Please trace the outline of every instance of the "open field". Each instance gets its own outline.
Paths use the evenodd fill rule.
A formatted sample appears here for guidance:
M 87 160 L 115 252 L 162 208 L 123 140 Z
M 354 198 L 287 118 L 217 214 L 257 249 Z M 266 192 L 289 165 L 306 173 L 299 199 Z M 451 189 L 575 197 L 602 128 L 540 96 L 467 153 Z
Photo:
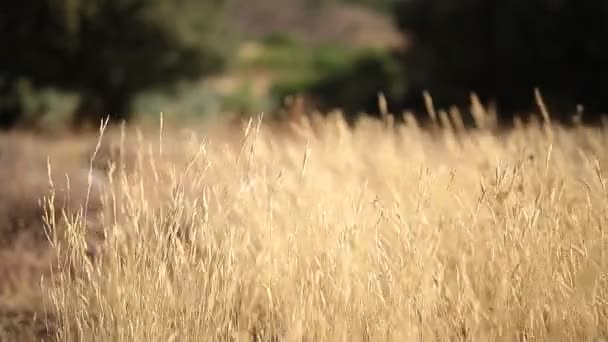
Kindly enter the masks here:
M 40 256 L 30 258 L 32 248 L 14 249 L 0 263 L 16 275 L 2 305 L 9 312 L 36 312 L 38 330 L 45 327 L 61 341 L 444 341 L 600 341 L 608 339 L 608 155 L 603 147 L 608 141 L 606 128 L 560 127 L 543 120 L 502 133 L 491 126 L 488 113 L 475 106 L 479 128 L 464 132 L 453 115 L 452 126 L 423 130 L 411 123 L 407 126 L 366 119 L 352 129 L 336 114 L 325 119 L 300 117 L 284 124 L 261 121 L 187 131 L 174 128 L 105 131 L 93 165 L 96 173 L 90 173 L 85 152 L 95 151 L 95 139 L 49 143 L 52 186 L 30 186 L 36 190 L 11 192 L 15 196 L 48 194 L 43 206 L 29 212 L 32 228 L 5 235 L 44 233 L 35 215 L 45 216 L 53 250 L 38 242 Z M 22 165 L 2 180 L 23 185 L 36 170 Z M 40 157 L 38 182 L 48 182 L 46 157 Z M 22 151 L 14 154 L 11 165 L 30 155 Z M 24 331 L 42 336 L 26 323 L 19 323 Z M 82 170 L 66 180 L 63 169 Z M 43 262 L 58 259 L 53 273 Z M 13 137 L 19 146 L 28 146 L 25 137 Z M 5 201 L 6 212 L 17 212 Z M 86 184 L 101 183 L 99 190 Z M 30 236 L 23 241 L 39 241 Z

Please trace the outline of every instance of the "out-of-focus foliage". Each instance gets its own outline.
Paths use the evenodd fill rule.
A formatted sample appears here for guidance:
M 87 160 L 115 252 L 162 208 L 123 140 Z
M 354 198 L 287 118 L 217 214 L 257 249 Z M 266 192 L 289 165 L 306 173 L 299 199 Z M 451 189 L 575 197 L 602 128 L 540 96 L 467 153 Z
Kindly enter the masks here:
M 358 48 L 336 45 L 319 45 L 312 47 L 301 43 L 288 36 L 276 34 L 268 37 L 265 41 L 265 52 L 247 64 L 246 68 L 261 68 L 272 71 L 276 80 L 270 90 L 270 97 L 275 105 L 280 105 L 288 98 L 294 95 L 303 95 L 314 109 L 325 111 L 339 108 L 351 118 L 362 111 L 371 114 L 378 114 L 378 94 L 383 93 L 390 99 L 399 99 L 404 92 L 403 75 L 403 67 L 393 55 L 386 51 L 376 49 Z
M 361 53 L 360 49 L 346 46 L 340 46 L 333 44 L 321 44 L 314 46 L 303 44 L 289 36 L 278 34 L 274 34 L 267 37 L 264 41 L 264 52 L 254 59 L 247 62 L 246 67 L 272 70 L 272 72 L 282 80 L 290 81 L 309 82 L 318 79 L 324 75 L 349 66 Z
M 348 4 L 357 5 L 369 8 L 375 10 L 379 11 L 384 12 L 390 11 L 397 0 L 306 0 L 306 3 L 314 7 L 319 7 L 338 4 Z
M 476 0 L 400 0 L 395 12 L 401 30 L 407 34 L 412 44 L 405 58 L 405 62 L 408 66 L 408 82 L 415 98 L 420 99 L 422 90 L 429 90 L 438 105 L 465 104 L 469 98 L 469 92 L 476 91 L 484 100 L 495 100 L 498 108 L 506 112 L 529 109 L 534 103 L 533 89 L 538 87 L 551 107 L 553 113 L 572 114 L 576 104 L 583 104 L 590 110 L 606 110 L 608 103 L 604 88 L 598 84 L 608 76 L 608 65 L 605 60 L 608 53 L 608 2 L 601 0 L 512 0 L 498 1 Z
M 387 12 L 392 9 L 397 0 L 341 0 L 342 2 L 351 4 L 355 4 L 367 7 L 376 10 L 383 12 Z
M 23 118 L 27 94 L 21 85 L 28 84 L 34 97 L 39 90 L 48 87 L 77 92 L 81 99 L 74 113 L 75 123 L 96 122 L 101 118 L 110 114 L 114 119 L 123 119 L 128 115 L 131 99 L 140 91 L 156 87 L 165 87 L 180 79 L 194 79 L 222 68 L 230 45 L 223 23 L 226 0 L 25 0 L 17 3 L 5 4 L 0 11 L 0 39 L 4 50 L 0 57 L 0 124 L 11 126 Z
M 331 69 L 317 79 L 300 83 L 288 83 L 279 85 L 273 90 L 278 98 L 285 98 L 290 95 L 305 94 L 317 109 L 324 111 L 330 111 L 336 109 L 343 111 L 350 120 L 362 112 L 373 115 L 379 113 L 378 102 L 379 94 L 383 94 L 390 101 L 401 98 L 405 87 L 403 80 L 403 69 L 392 56 L 385 52 L 372 50 L 363 52 L 340 67 Z

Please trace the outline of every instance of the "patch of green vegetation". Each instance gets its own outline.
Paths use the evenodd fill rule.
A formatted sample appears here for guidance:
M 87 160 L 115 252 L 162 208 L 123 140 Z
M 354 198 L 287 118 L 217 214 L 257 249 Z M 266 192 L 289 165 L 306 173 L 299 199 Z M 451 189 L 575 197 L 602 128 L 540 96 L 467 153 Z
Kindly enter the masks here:
M 0 78 L 0 86 L 7 86 L 0 93 L 0 126 L 15 126 L 28 127 L 32 129 L 39 129 L 43 127 L 48 131 L 60 128 L 68 123 L 70 119 L 70 115 L 74 110 L 78 102 L 78 97 L 76 93 L 49 87 L 35 87 L 30 80 L 26 78 L 22 78 L 9 84 L 3 84 Z
M 24 0 L 23 5 L 4 7 L 0 13 L 0 41 L 9 53 L 0 54 L 0 126 L 8 128 L 41 118 L 47 114 L 44 110 L 47 102 L 57 100 L 51 95 L 27 104 L 20 97 L 22 80 L 29 82 L 30 93 L 44 92 L 48 89 L 79 95 L 77 103 L 70 114 L 74 128 L 97 127 L 100 121 L 109 115 L 115 123 L 131 117 L 133 99 L 142 92 L 169 87 L 183 80 L 195 80 L 224 71 L 232 51 L 232 36 L 227 19 L 229 0 L 184 0 L 180 1 L 144 0 L 90 1 L 86 0 L 54 1 Z
M 241 71 L 256 70 L 264 70 L 271 73 L 275 79 L 270 95 L 269 103 L 280 103 L 288 95 L 296 93 L 304 93 L 317 92 L 317 89 L 329 90 L 333 93 L 344 94 L 338 99 L 350 101 L 349 96 L 363 92 L 367 94 L 370 87 L 378 87 L 374 93 L 380 92 L 386 87 L 382 82 L 388 80 L 392 81 L 401 77 L 398 67 L 387 51 L 368 48 L 360 48 L 330 44 L 307 44 L 300 42 L 285 34 L 278 33 L 270 35 L 261 41 L 261 52 L 257 57 L 243 61 L 238 66 Z M 350 89 L 363 89 L 351 92 L 340 92 L 342 87 Z
M 269 108 L 268 99 L 256 95 L 251 82 L 245 82 L 228 95 L 195 83 L 185 82 L 172 91 L 167 90 L 161 91 L 151 91 L 140 94 L 134 102 L 135 111 L 139 120 L 144 121 L 149 117 L 156 119 L 161 111 L 166 119 L 175 119 L 181 121 L 194 121 L 207 120 L 226 113 L 248 114 L 261 112 Z
M 369 51 L 360 55 L 342 68 L 332 70 L 316 80 L 309 82 L 285 82 L 277 85 L 272 89 L 272 93 L 275 98 L 284 98 L 290 95 L 299 94 L 308 94 L 321 109 L 327 109 L 340 108 L 349 115 L 354 115 L 362 110 L 369 113 L 377 110 L 378 95 L 381 93 L 390 99 L 399 99 L 407 88 L 403 80 L 404 71 L 401 64 L 386 52 L 382 51 Z
M 224 96 L 222 99 L 222 103 L 223 109 L 228 111 L 247 114 L 247 113 L 263 111 L 268 108 L 268 101 L 270 100 L 256 95 L 253 90 L 253 85 L 248 82 L 242 85 L 234 92 Z
M 341 0 L 341 2 L 346 3 L 360 5 L 382 13 L 390 13 L 397 1 L 398 0 Z
M 284 81 L 311 80 L 317 79 L 323 75 L 345 67 L 351 63 L 362 52 L 357 49 L 341 46 L 330 45 L 310 46 L 294 42 L 295 41 L 274 38 L 273 40 L 266 40 L 262 47 L 263 51 L 261 55 L 254 59 L 245 62 L 238 66 L 245 70 L 253 70 L 258 69 L 270 71 L 276 78 Z
M 166 90 L 162 91 L 158 90 L 143 92 L 136 97 L 133 104 L 134 110 L 140 120 L 148 116 L 155 118 L 162 112 L 166 118 L 175 118 L 179 117 L 182 120 L 206 118 L 221 112 L 222 100 L 220 96 L 212 92 L 204 91 L 195 84 L 185 83 L 180 85 L 170 92 Z
M 296 39 L 289 34 L 282 32 L 273 32 L 262 39 L 261 43 L 267 47 L 292 47 L 298 44 Z

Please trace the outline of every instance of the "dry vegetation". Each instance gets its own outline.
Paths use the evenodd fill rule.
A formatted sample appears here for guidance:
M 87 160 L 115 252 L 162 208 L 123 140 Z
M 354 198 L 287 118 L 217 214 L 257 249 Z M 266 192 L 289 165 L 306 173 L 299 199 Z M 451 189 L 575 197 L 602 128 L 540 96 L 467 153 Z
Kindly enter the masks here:
M 89 187 L 88 170 L 86 162 L 88 151 L 87 139 L 65 137 L 58 140 L 20 133 L 12 133 L 0 135 L 0 220 L 0 300 L 0 341 L 28 341 L 38 337 L 43 337 L 54 328 L 52 321 L 45 322 L 43 297 L 40 288 L 40 277 L 50 277 L 50 264 L 56 264 L 56 255 L 49 247 L 49 241 L 44 229 L 43 219 L 44 211 L 43 197 L 50 191 L 49 180 L 52 179 L 57 197 L 55 204 L 58 212 L 62 210 L 72 211 L 77 210 L 85 199 Z M 99 199 L 99 184 L 92 183 L 90 194 L 90 210 L 94 211 L 102 209 Z M 47 164 L 49 160 L 53 160 L 55 174 L 49 179 Z M 94 248 L 94 235 L 89 234 L 87 239 Z M 90 219 L 89 225 L 94 232 L 95 223 Z M 93 180 L 98 182 L 101 174 L 97 172 L 97 176 Z
M 57 190 L 50 191 L 46 212 L 54 246 L 60 251 L 62 268 L 76 272 L 56 272 L 48 286 L 46 309 L 56 320 L 59 341 L 419 341 L 442 340 L 475 341 L 598 341 L 608 338 L 608 211 L 608 157 L 603 147 L 608 140 L 605 128 L 564 128 L 542 120 L 504 133 L 491 127 L 491 115 L 474 106 L 479 128 L 464 132 L 456 115 L 430 130 L 383 121 L 364 120 L 351 130 L 337 114 L 324 120 L 315 117 L 278 125 L 254 120 L 239 133 L 228 127 L 184 134 L 176 130 L 104 132 L 102 145 L 116 147 L 98 152 L 97 157 L 115 164 L 104 164 L 109 175 L 98 208 L 85 213 L 71 209 L 58 216 Z M 106 235 L 100 251 L 91 257 L 87 226 L 104 226 Z

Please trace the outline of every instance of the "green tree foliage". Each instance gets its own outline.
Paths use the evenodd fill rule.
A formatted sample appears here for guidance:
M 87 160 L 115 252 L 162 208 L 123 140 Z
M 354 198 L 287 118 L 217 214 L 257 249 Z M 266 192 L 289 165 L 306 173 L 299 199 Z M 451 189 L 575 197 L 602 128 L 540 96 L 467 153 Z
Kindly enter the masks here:
M 82 98 L 74 116 L 75 123 L 80 124 L 93 121 L 97 125 L 101 118 L 110 115 L 112 119 L 128 118 L 130 102 L 136 93 L 154 87 L 163 87 L 181 79 L 191 79 L 221 69 L 229 46 L 223 22 L 226 0 L 25 0 L 2 5 L 0 12 L 0 40 L 4 51 L 0 55 L 0 119 L 4 125 L 11 125 L 19 119 L 23 109 L 20 105 L 18 82 L 26 81 L 34 88 L 51 87 L 78 92 Z
M 296 95 L 305 95 L 308 104 L 315 109 L 325 112 L 337 109 L 343 111 L 347 118 L 352 121 L 361 113 L 372 115 L 379 115 L 378 101 L 380 93 L 384 94 L 390 102 L 403 96 L 404 87 L 402 66 L 392 54 L 386 51 L 374 49 L 356 49 L 337 46 L 327 46 L 323 48 L 317 48 L 313 54 L 310 48 L 296 45 L 290 45 L 294 48 L 288 48 L 268 58 L 267 64 L 278 65 L 284 64 L 289 71 L 291 77 L 281 80 L 271 90 L 272 97 L 280 103 L 289 97 Z
M 555 111 L 568 115 L 572 114 L 575 104 L 582 104 L 591 110 L 605 110 L 608 103 L 604 88 L 599 82 L 608 76 L 608 65 L 605 60 L 608 53 L 608 2 L 604 0 L 508 0 L 498 1 L 476 0 L 400 0 L 395 11 L 400 29 L 406 33 L 413 44 L 404 58 L 408 68 L 408 83 L 415 99 L 419 99 L 423 90 L 430 91 L 436 102 L 443 106 L 454 104 L 466 105 L 470 91 L 475 91 L 482 99 L 491 100 L 505 113 L 520 110 L 527 110 L 533 105 L 533 89 L 538 87 Z
M 379 95 L 383 94 L 390 102 L 402 96 L 404 86 L 402 81 L 403 75 L 402 69 L 395 61 L 392 55 L 382 52 L 371 51 L 355 59 L 351 65 L 327 74 L 309 88 L 308 92 L 317 106 L 326 111 L 337 109 L 343 111 L 349 121 L 353 121 L 359 114 L 364 113 L 371 115 L 379 115 L 379 109 L 378 105 Z
M 363 6 L 382 12 L 389 12 L 394 5 L 397 0 L 342 0 L 342 2 L 347 3 L 355 4 Z

